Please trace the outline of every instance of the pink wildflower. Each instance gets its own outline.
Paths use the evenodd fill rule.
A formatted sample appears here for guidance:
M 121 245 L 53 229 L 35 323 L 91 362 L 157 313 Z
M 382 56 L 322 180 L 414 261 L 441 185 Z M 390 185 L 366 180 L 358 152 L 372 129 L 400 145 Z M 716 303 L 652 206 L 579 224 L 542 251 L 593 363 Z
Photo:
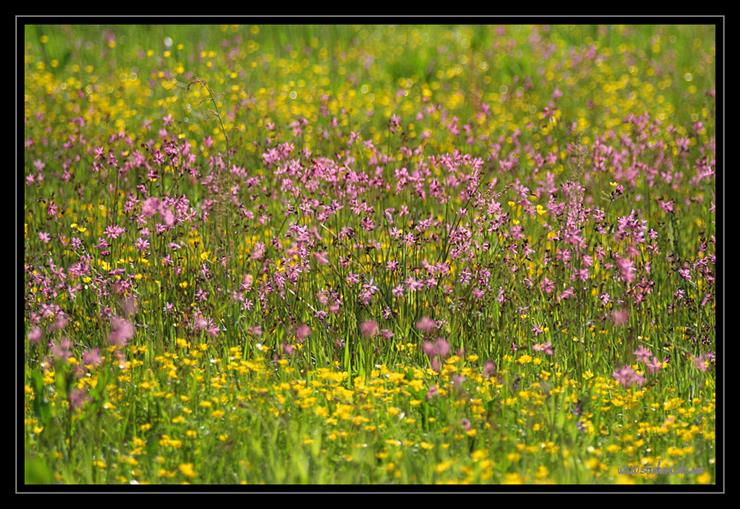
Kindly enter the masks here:
M 548 343 L 537 344 L 533 345 L 533 350 L 538 352 L 542 352 L 549 356 L 553 356 L 554 352 L 551 342 L 546 342 Z
M 28 335 L 28 339 L 31 344 L 37 344 L 41 338 L 42 336 L 42 332 L 40 328 L 39 327 L 34 327 L 29 333 Z
M 102 361 L 100 354 L 99 348 L 94 348 L 86 351 L 82 355 L 82 361 L 83 365 L 91 367 L 97 367 Z
M 643 346 L 640 346 L 634 353 L 638 361 L 644 364 L 647 363 L 652 356 L 653 355 L 651 351 Z
M 109 339 L 113 345 L 121 347 L 125 346 L 134 335 L 135 328 L 132 323 L 123 318 L 115 316 L 111 318 L 111 331 Z
M 640 386 L 645 382 L 645 378 L 640 375 L 630 366 L 626 366 L 614 371 L 612 376 L 616 380 L 624 387 L 630 387 L 635 385 Z
M 299 343 L 303 343 L 307 337 L 312 333 L 311 328 L 307 324 L 303 324 L 298 326 L 295 333 L 296 338 Z
M 437 327 L 436 322 L 430 318 L 425 316 L 420 319 L 416 324 L 416 328 L 423 333 L 428 334 L 432 333 Z
M 368 338 L 373 337 L 379 333 L 379 327 L 377 322 L 373 320 L 368 320 L 363 322 L 360 326 L 360 330 L 363 336 Z
M 629 315 L 628 311 L 623 309 L 624 310 L 614 310 L 612 313 L 612 319 L 615 325 L 621 326 L 627 323 L 629 319 Z

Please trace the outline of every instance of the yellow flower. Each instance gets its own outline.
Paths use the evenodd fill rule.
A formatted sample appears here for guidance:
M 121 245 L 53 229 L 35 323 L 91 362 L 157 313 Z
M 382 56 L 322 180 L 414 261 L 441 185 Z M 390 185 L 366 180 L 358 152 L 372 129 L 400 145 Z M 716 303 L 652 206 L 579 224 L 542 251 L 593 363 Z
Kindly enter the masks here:
M 443 473 L 449 469 L 452 465 L 452 461 L 448 460 L 435 465 L 435 472 L 439 474 Z
M 514 473 L 509 473 L 505 475 L 503 482 L 503 484 L 521 484 L 525 481 L 524 480 L 520 474 L 516 472 L 512 472 Z
M 187 477 L 192 478 L 196 477 L 196 473 L 193 467 L 193 463 L 185 463 L 178 466 L 180 472 Z

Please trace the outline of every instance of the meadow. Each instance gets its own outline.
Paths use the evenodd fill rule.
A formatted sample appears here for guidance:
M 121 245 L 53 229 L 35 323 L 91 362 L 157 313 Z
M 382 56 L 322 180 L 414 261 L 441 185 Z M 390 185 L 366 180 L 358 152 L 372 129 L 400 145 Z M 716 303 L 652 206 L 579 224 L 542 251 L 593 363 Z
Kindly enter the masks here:
M 716 303 L 715 259 L 715 35 L 713 26 L 237 26 L 32 26 L 25 26 L 23 166 L 23 291 L 24 471 L 26 484 L 118 484 L 429 484 L 711 484 L 715 482 Z

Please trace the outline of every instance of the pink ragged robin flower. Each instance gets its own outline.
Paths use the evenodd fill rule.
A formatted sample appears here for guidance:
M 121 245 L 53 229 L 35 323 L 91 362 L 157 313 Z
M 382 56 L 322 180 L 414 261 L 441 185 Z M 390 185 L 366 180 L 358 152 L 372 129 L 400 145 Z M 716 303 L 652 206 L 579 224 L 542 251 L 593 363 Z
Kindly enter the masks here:
M 632 367 L 627 365 L 619 369 L 614 371 L 612 377 L 624 387 L 630 387 L 635 385 L 639 386 L 645 383 L 645 378 L 634 371 Z
M 430 334 L 436 330 L 437 326 L 435 321 L 430 318 L 425 316 L 420 319 L 416 324 L 416 328 L 420 331 L 425 334 Z
M 663 368 L 663 361 L 656 356 L 653 356 L 649 361 L 645 363 L 646 369 L 649 371 L 647 372 L 652 374 L 657 372 Z
M 28 339 L 31 344 L 37 344 L 41 338 L 42 336 L 42 331 L 39 327 L 35 327 L 29 332 L 28 337 Z
M 100 351 L 97 347 L 84 352 L 82 355 L 82 364 L 88 367 L 96 367 L 101 364 L 102 360 L 100 355 Z
M 124 318 L 114 316 L 111 319 L 111 332 L 109 338 L 110 342 L 114 345 L 120 347 L 126 346 L 128 342 L 134 335 L 135 330 L 133 324 Z
M 648 362 L 653 355 L 651 351 L 643 346 L 640 346 L 634 353 L 638 361 L 644 364 Z
M 616 326 L 621 326 L 625 324 L 629 321 L 629 314 L 627 310 L 624 309 L 620 310 L 614 310 L 612 313 L 612 320 Z
M 378 323 L 374 320 L 368 320 L 363 322 L 360 326 L 360 330 L 362 335 L 367 338 L 373 337 L 378 334 L 379 330 Z
M 296 339 L 299 343 L 303 343 L 307 337 L 312 333 L 311 328 L 306 324 L 302 324 L 297 327 L 295 333 Z
M 549 356 L 555 355 L 554 354 L 553 345 L 549 342 L 545 342 L 547 343 L 537 344 L 533 345 L 533 350 L 537 352 L 542 352 Z

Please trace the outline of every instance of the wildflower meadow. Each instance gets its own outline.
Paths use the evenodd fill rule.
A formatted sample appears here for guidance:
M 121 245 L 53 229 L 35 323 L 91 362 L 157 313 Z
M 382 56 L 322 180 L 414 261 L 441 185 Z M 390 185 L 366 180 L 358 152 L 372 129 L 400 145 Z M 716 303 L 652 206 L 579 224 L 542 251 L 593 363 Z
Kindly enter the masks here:
M 368 25 L 300 25 L 26 25 L 23 29 L 23 167 L 17 180 L 22 196 L 22 276 L 24 324 L 20 329 L 24 482 L 28 484 L 715 484 L 717 384 L 715 26 L 698 25 Z

